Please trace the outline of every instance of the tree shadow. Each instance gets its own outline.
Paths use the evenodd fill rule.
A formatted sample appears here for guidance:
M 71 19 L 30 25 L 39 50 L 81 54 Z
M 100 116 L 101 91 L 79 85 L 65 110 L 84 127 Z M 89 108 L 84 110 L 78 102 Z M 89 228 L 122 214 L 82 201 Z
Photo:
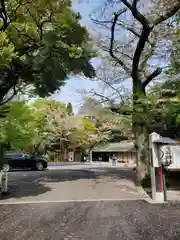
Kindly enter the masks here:
M 17 199 L 25 197 L 31 197 L 46 193 L 52 191 L 52 184 L 55 183 L 75 181 L 82 179 L 91 180 L 95 180 L 97 181 L 104 178 L 109 178 L 113 181 L 124 179 L 127 179 L 134 182 L 135 178 L 135 173 L 130 170 L 125 170 L 106 168 L 93 168 L 95 169 L 71 170 L 49 170 L 41 172 L 34 172 L 30 171 L 24 172 L 17 172 L 9 173 L 9 179 L 8 184 L 9 194 L 6 196 L 1 196 L 0 200 L 1 199 L 5 200 L 6 199 L 13 199 L 11 198 Z

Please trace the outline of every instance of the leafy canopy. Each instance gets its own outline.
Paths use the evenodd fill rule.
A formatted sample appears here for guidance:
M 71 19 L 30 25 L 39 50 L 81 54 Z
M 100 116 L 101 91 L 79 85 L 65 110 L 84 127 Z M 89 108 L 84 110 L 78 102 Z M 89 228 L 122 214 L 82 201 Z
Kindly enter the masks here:
M 6 30 L 0 32 L 0 63 L 1 79 L 3 84 L 8 83 L 5 93 L 15 85 L 25 83 L 34 85 L 36 93 L 43 97 L 53 92 L 62 86 L 70 73 L 78 73 L 83 72 L 86 76 L 90 77 L 94 76 L 94 70 L 90 62 L 90 60 L 94 55 L 87 30 L 79 24 L 81 18 L 79 14 L 72 11 L 71 1 L 67 0 L 39 0 L 35 1 L 17 0 L 11 0 L 6 3 L 7 7 L 8 25 Z M 0 92 L 3 96 L 4 90 Z M 0 85 L 0 91 L 2 86 Z
M 33 116 L 31 110 L 30 110 L 25 102 L 17 101 L 12 101 L 7 105 L 8 109 L 8 113 L 2 118 L 0 118 L 0 143 L 9 144 L 12 149 L 21 149 L 28 146 L 32 140 L 34 136 L 34 132 L 35 124 Z

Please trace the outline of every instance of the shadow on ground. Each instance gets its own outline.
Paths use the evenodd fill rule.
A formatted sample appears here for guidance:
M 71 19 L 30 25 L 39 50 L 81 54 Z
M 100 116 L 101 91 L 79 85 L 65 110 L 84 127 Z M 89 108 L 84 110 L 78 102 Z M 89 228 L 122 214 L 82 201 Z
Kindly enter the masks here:
M 52 190 L 52 188 L 48 186 L 47 187 L 48 183 L 54 183 L 70 181 L 76 181 L 82 179 L 96 180 L 97 181 L 103 178 L 108 178 L 112 181 L 124 179 L 127 179 L 134 182 L 135 178 L 135 173 L 131 169 L 125 170 L 120 169 L 98 168 L 93 169 L 81 170 L 49 170 L 41 172 L 19 172 L 9 173 L 9 184 L 8 182 L 9 194 L 6 196 L 1 196 L 0 200 L 1 199 L 6 200 L 4 199 L 14 198 L 16 199 L 24 197 L 32 196 L 36 196 L 48 192 Z

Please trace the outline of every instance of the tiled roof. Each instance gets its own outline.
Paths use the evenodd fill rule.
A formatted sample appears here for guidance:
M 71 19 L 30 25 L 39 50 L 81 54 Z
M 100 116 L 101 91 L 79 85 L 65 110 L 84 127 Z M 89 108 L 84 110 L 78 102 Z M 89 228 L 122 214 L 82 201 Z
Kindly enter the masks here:
M 178 141 L 175 140 L 167 137 L 162 138 L 164 137 L 160 138 L 152 142 L 158 143 L 167 144 L 178 144 Z
M 93 152 L 136 152 L 135 147 L 133 142 L 119 142 L 117 143 L 109 143 L 101 144 L 97 146 L 92 149 Z

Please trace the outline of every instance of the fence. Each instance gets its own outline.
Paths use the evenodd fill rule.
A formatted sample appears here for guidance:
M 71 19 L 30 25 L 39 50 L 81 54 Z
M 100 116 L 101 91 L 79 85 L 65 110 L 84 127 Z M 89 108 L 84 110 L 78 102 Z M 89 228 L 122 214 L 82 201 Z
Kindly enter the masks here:
M 75 161 L 80 161 L 79 153 L 78 152 L 74 152 L 70 150 L 68 152 L 68 150 L 66 151 L 60 151 L 52 152 L 48 154 L 49 161 L 56 162 L 60 162 Z
M 61 162 L 68 161 L 68 152 L 64 151 L 60 152 L 52 152 L 48 154 L 49 161 L 56 162 Z

